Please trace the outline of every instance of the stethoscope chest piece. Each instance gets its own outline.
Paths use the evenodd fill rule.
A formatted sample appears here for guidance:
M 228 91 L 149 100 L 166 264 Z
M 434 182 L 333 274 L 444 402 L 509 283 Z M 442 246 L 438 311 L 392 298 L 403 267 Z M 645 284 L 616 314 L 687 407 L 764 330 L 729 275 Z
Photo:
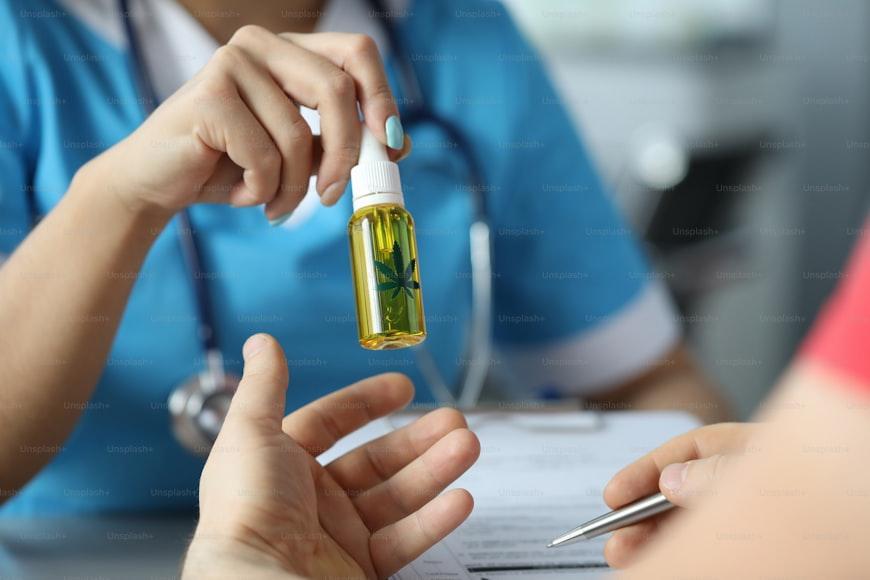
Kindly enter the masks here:
M 203 457 L 207 457 L 216 440 L 240 381 L 238 376 L 224 372 L 220 353 L 216 351 L 209 352 L 207 368 L 198 374 L 193 376 L 173 390 L 168 401 L 173 433 L 177 439 L 188 451 Z

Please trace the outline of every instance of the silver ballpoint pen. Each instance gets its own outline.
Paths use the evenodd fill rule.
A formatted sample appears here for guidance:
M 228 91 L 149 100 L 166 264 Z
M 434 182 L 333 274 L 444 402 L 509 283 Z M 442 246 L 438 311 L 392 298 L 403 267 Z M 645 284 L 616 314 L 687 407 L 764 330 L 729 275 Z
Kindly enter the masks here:
M 591 539 L 607 533 L 630 525 L 646 519 L 675 507 L 663 494 L 659 493 L 635 502 L 591 520 L 568 532 L 554 539 L 548 544 L 547 548 L 567 545 L 583 539 Z

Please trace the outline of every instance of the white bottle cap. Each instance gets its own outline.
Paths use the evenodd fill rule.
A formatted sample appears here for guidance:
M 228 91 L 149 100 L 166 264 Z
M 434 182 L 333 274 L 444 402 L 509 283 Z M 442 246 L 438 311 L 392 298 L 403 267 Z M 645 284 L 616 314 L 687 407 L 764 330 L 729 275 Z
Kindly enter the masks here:
M 354 211 L 364 207 L 379 204 L 392 204 L 404 206 L 402 190 L 399 172 L 397 164 L 389 160 L 385 146 L 381 144 L 365 124 L 362 124 L 362 135 L 359 160 L 357 165 L 352 168 L 351 175 L 353 206 Z

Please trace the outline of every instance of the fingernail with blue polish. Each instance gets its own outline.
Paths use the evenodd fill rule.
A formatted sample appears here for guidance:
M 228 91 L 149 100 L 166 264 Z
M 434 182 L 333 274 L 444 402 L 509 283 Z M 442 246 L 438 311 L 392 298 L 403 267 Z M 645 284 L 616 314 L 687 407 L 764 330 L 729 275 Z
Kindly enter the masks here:
M 269 219 L 269 223 L 271 227 L 277 227 L 281 225 L 287 221 L 292 215 L 293 211 L 287 213 L 270 220 Z
M 402 149 L 404 141 L 404 131 L 398 116 L 394 115 L 388 118 L 385 125 L 387 144 L 390 148 L 398 150 Z

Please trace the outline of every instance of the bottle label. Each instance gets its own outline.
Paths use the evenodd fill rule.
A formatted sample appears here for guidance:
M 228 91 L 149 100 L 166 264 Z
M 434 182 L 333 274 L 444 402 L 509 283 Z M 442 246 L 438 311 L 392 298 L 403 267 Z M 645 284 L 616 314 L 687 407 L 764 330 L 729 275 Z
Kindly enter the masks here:
M 377 284 L 377 291 L 382 292 L 391 292 L 390 297 L 394 299 L 398 296 L 400 292 L 405 292 L 409 298 L 414 299 L 416 291 L 420 288 L 419 282 L 414 279 L 416 267 L 416 260 L 412 259 L 406 262 L 398 243 L 394 241 L 391 252 L 391 265 L 375 259 L 375 265 L 384 280 Z

